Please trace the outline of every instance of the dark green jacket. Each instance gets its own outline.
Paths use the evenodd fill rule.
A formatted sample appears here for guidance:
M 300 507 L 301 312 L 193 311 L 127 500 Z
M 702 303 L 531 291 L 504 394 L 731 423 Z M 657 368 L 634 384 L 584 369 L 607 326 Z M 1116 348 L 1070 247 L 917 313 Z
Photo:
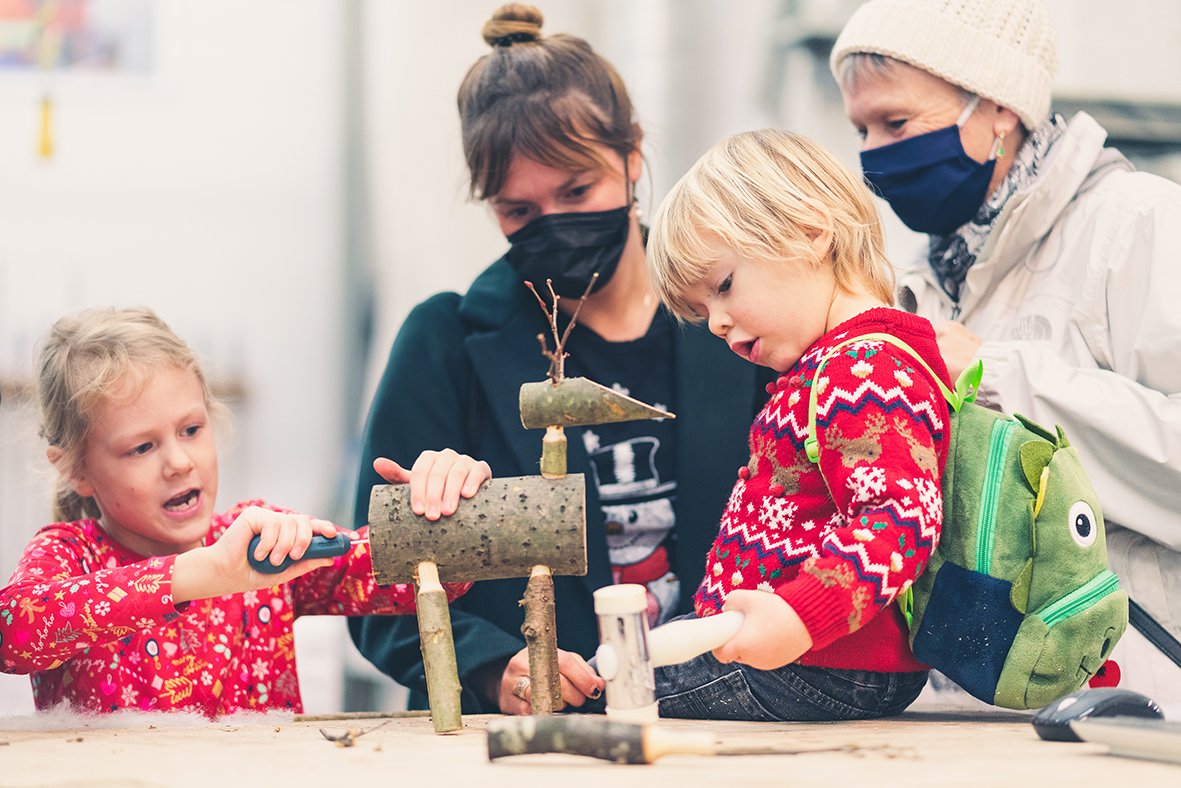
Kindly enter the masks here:
M 541 354 L 536 335 L 548 332 L 548 324 L 537 301 L 503 259 L 484 270 L 464 296 L 446 292 L 428 299 L 411 312 L 398 334 L 371 409 L 365 434 L 356 499 L 357 525 L 366 523 L 370 487 L 384 482 L 372 469 L 373 458 L 384 455 L 408 468 L 423 450 L 450 448 L 487 461 L 497 477 L 537 474 L 543 431 L 526 431 L 520 423 L 518 397 L 521 384 L 544 379 L 549 363 Z M 674 570 L 682 581 L 680 612 L 688 611 L 738 468 L 749 460 L 747 437 L 753 418 L 766 399 L 764 387 L 774 374 L 745 362 L 701 326 L 674 328 L 675 400 L 669 404 L 676 416 L 676 544 Z M 498 711 L 468 689 L 467 676 L 480 665 L 515 654 L 525 646 L 520 631 L 524 611 L 518 604 L 525 586 L 524 578 L 481 582 L 452 604 L 451 613 L 459 672 L 464 685 L 465 713 Z M 590 658 L 599 642 L 591 592 L 612 582 L 602 512 L 583 441 L 571 437 L 568 443 L 568 472 L 587 474 L 587 536 L 589 572 L 585 577 L 555 577 L 558 647 Z M 348 627 L 359 650 L 381 670 L 412 690 L 411 708 L 426 708 L 425 681 L 415 616 L 352 618 Z

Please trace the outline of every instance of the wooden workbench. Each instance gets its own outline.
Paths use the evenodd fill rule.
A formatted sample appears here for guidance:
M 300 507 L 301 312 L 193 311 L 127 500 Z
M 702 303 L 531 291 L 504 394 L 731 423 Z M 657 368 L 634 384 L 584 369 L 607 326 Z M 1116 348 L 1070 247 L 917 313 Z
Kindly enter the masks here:
M 354 747 L 341 748 L 321 736 L 320 728 L 334 734 L 371 728 L 384 719 L 297 721 L 273 717 L 171 725 L 167 716 L 126 718 L 124 727 L 105 728 L 74 718 L 77 727 L 52 730 L 18 730 L 36 724 L 32 718 L 0 718 L 0 787 L 9 788 L 92 786 L 227 788 L 231 786 L 322 786 L 367 788 L 381 786 L 599 788 L 806 786 L 906 786 L 1055 786 L 1119 788 L 1123 786 L 1181 786 L 1181 766 L 1108 756 L 1102 745 L 1052 743 L 1039 740 L 1025 715 L 995 711 L 969 712 L 924 708 L 890 720 L 828 724 L 661 721 L 669 730 L 713 731 L 725 744 L 809 748 L 852 746 L 850 750 L 799 755 L 751 755 L 724 757 L 667 756 L 650 765 L 626 766 L 569 755 L 530 755 L 488 762 L 484 726 L 497 716 L 467 716 L 462 732 L 436 735 L 427 717 L 398 717 L 356 739 Z

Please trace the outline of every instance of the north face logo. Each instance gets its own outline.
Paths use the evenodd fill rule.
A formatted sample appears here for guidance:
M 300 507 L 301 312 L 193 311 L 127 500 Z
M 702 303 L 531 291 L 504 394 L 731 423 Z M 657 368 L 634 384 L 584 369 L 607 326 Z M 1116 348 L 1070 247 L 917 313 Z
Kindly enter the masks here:
M 1010 332 L 1010 340 L 1048 340 L 1052 338 L 1052 329 L 1049 320 L 1040 314 L 1020 317 Z

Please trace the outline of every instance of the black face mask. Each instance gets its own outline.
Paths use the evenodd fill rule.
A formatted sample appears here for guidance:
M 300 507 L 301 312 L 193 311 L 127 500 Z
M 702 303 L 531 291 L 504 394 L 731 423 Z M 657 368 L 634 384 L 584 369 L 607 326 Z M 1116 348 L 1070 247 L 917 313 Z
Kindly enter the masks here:
M 559 296 L 578 299 L 585 293 L 594 273 L 599 275 L 594 287 L 595 293 L 609 282 L 620 261 L 629 234 L 631 203 L 619 208 L 605 211 L 545 214 L 535 219 L 508 237 L 511 247 L 506 256 L 509 264 L 525 281 L 532 282 L 539 292 L 544 292 L 546 280 L 552 280 L 554 290 Z

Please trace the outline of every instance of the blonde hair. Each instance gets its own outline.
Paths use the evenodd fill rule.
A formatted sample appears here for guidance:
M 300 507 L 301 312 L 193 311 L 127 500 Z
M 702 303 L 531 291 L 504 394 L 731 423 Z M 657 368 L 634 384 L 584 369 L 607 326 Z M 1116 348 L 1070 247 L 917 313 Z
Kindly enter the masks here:
M 821 146 L 804 136 L 781 130 L 768 129 L 741 133 L 725 139 L 709 150 L 671 190 L 658 210 L 648 241 L 647 258 L 650 281 L 659 298 L 682 320 L 697 320 L 684 293 L 703 279 L 717 259 L 719 242 L 748 259 L 812 259 L 816 265 L 832 264 L 838 287 L 851 293 L 859 286 L 889 305 L 893 303 L 894 272 L 886 257 L 878 213 L 871 194 L 859 178 Z M 817 260 L 812 241 L 825 233 L 832 233 L 827 251 Z
M 37 396 L 41 414 L 39 435 L 62 453 L 55 465 L 58 474 L 53 503 L 53 517 L 62 522 L 101 516 L 94 498 L 80 496 L 69 484 L 81 465 L 95 412 L 130 381 L 132 397 L 138 394 L 149 380 L 151 371 L 165 367 L 193 373 L 201 384 L 209 416 L 219 428 L 228 427 L 228 409 L 213 396 L 196 354 L 153 311 L 142 308 L 94 308 L 73 313 L 58 319 L 44 339 L 39 352 Z

